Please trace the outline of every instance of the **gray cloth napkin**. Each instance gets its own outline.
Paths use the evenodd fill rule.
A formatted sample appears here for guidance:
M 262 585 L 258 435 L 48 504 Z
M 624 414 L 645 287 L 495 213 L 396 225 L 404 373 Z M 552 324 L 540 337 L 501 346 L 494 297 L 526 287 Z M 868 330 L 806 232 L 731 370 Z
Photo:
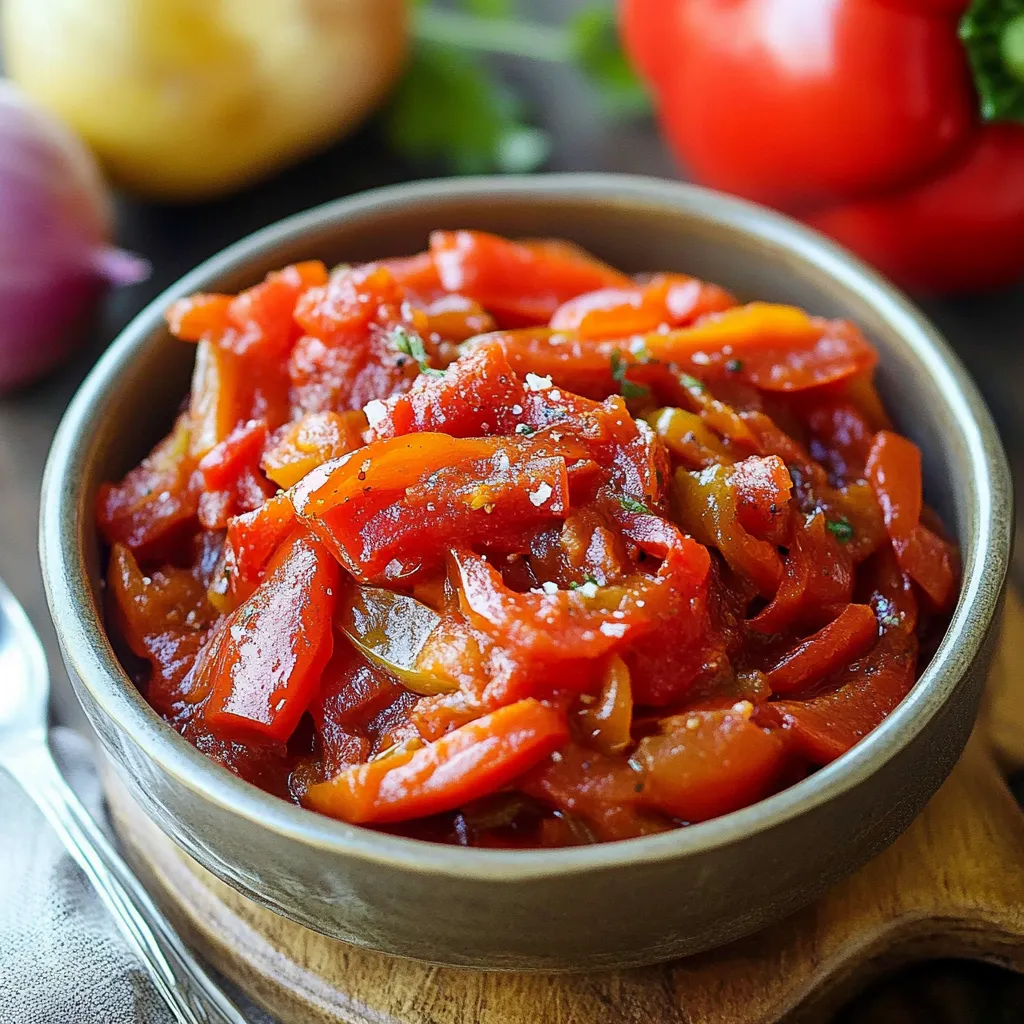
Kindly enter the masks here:
M 156 993 L 145 972 L 127 946 L 81 870 L 64 851 L 59 839 L 15 782 L 0 769 L 0 1019 L 5 1024 L 173 1024 L 173 1016 Z M 68 729 L 56 728 L 51 736 L 54 753 L 65 777 L 90 812 L 110 834 L 100 786 L 89 742 Z M 229 985 L 224 985 L 251 1024 L 273 1024 L 272 1019 Z

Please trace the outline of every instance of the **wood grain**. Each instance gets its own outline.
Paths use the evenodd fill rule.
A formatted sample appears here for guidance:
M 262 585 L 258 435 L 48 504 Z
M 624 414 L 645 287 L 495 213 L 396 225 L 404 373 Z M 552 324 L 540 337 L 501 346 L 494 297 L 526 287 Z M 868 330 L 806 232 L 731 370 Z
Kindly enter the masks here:
M 257 906 L 220 882 L 175 847 L 135 806 L 114 780 L 107 786 L 116 823 L 132 858 L 192 942 L 223 972 L 287 1024 L 616 1024 L 633 1021 L 666 1024 L 769 1024 L 783 1019 L 801 1024 L 824 1020 L 861 985 L 903 963 L 934 957 L 966 957 L 1024 970 L 1024 817 L 1004 781 L 1000 767 L 1024 767 L 1024 677 L 1019 670 L 1024 649 L 1024 611 L 1018 598 L 1010 596 L 986 709 L 960 763 L 914 825 L 888 850 L 809 907 L 769 929 L 724 948 L 681 961 L 645 969 L 587 975 L 521 975 L 474 972 L 424 965 L 366 952 L 308 931 Z

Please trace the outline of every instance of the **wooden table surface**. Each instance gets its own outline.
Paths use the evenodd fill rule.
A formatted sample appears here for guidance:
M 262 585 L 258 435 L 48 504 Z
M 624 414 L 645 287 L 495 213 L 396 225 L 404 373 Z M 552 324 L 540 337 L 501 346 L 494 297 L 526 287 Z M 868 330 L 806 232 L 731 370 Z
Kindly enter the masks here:
M 89 344 L 69 366 L 30 390 L 0 399 L 0 574 L 17 594 L 43 637 L 55 681 L 55 713 L 58 719 L 74 719 L 76 709 L 60 660 L 45 604 L 37 563 L 36 540 L 39 489 L 45 456 L 56 425 L 75 388 L 104 347 L 142 306 L 196 263 L 253 230 L 310 206 L 370 187 L 430 175 L 430 169 L 407 167 L 387 153 L 372 124 L 357 136 L 267 182 L 221 201 L 189 207 L 162 207 L 125 200 L 119 201 L 118 243 L 148 256 L 155 270 L 149 281 L 109 297 Z M 601 170 L 674 177 L 679 174 L 649 121 L 615 125 L 604 121 L 587 89 L 571 71 L 510 64 L 503 68 L 533 103 L 541 121 L 550 129 L 554 147 L 548 169 L 558 171 Z M 996 295 L 956 300 L 922 300 L 921 304 L 957 350 L 979 384 L 999 426 L 1018 480 L 1024 479 L 1024 404 L 1018 392 L 1024 381 L 1024 284 Z M 1024 1007 L 1024 985 L 989 968 L 925 968 L 913 972 L 892 989 L 864 997 L 863 1012 L 843 1020 L 885 1020 L 881 1006 L 916 1005 L 921 1016 L 892 1018 L 929 1020 L 929 1024 L 965 1019 L 1001 1021 L 1003 995 L 1011 1006 Z M 992 1012 L 960 1018 L 953 1015 L 962 1000 L 975 1009 L 991 1002 Z

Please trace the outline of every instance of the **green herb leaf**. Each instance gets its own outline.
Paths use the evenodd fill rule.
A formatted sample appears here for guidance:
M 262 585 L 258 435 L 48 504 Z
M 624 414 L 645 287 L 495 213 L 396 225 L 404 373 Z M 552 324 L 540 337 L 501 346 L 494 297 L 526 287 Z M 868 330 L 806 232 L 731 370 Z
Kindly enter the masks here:
M 840 543 L 849 543 L 855 537 L 855 532 L 849 521 L 844 516 L 836 520 L 829 520 L 826 524 L 827 528 Z
M 705 386 L 701 381 L 689 374 L 683 372 L 679 379 L 682 385 L 692 392 L 701 393 L 705 392 Z
M 536 432 L 536 428 L 530 424 L 520 423 L 515 426 L 515 433 L 524 436 L 528 436 Z
M 570 48 L 574 61 L 596 87 L 607 113 L 612 116 L 626 116 L 648 111 L 650 107 L 649 99 L 643 85 L 632 69 L 623 51 L 617 27 L 614 5 L 606 2 L 596 2 L 576 12 L 567 26 L 570 38 Z
M 391 343 L 396 350 L 416 360 L 422 373 L 433 376 L 443 376 L 445 371 L 431 367 L 429 363 L 423 340 L 420 336 L 401 325 L 397 325 L 391 332 Z
M 1024 121 L 1024 7 L 1019 0 L 975 0 L 960 22 L 959 33 L 967 51 L 981 103 L 981 112 L 984 119 L 990 121 Z
M 649 393 L 649 389 L 628 379 L 627 375 L 630 364 L 624 359 L 619 349 L 614 349 L 610 356 L 612 377 L 619 385 L 621 395 L 627 399 L 634 399 L 646 397 Z
M 730 358 L 725 364 L 726 371 L 732 373 L 739 373 L 743 368 L 743 364 L 741 360 L 737 358 Z
M 628 511 L 640 514 L 650 514 L 650 510 L 646 505 L 639 501 L 628 496 L 620 495 L 618 499 L 623 508 Z
M 413 162 L 443 164 L 458 174 L 472 174 L 498 170 L 510 173 L 523 173 L 537 169 L 546 160 L 550 145 L 546 133 L 525 123 L 520 102 L 473 57 L 450 46 L 421 41 L 416 48 L 408 68 L 384 116 L 384 130 L 388 143 L 398 154 Z

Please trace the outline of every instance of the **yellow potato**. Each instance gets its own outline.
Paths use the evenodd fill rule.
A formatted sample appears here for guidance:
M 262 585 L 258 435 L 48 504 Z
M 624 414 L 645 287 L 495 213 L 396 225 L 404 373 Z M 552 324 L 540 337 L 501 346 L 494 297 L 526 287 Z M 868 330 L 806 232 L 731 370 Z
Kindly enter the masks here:
M 139 194 L 162 199 L 195 199 L 228 191 L 318 148 L 353 127 L 381 99 L 401 69 L 408 39 L 405 0 L 4 0 L 0 7 L 7 74 L 26 92 L 58 115 L 84 138 L 116 181 Z

